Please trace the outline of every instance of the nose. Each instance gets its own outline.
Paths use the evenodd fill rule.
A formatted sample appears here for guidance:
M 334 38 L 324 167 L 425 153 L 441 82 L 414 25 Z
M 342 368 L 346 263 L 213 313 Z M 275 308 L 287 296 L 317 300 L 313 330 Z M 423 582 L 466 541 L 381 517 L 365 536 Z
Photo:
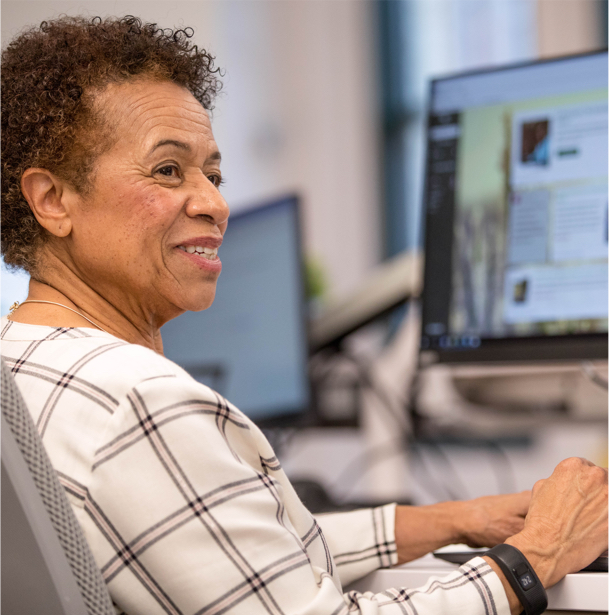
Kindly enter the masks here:
M 228 219 L 230 211 L 228 206 L 222 195 L 214 184 L 210 180 L 203 176 L 196 184 L 186 204 L 186 214 L 190 217 L 202 217 L 214 225 L 220 226 L 226 223 Z

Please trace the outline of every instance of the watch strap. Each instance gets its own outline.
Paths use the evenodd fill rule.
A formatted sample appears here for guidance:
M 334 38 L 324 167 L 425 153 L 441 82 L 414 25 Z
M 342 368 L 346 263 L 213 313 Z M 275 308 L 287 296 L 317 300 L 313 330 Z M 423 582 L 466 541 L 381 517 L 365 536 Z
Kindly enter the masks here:
M 512 545 L 500 544 L 487 551 L 484 555 L 491 558 L 499 566 L 523 607 L 523 613 L 527 615 L 539 615 L 545 611 L 548 603 L 546 591 L 531 565 L 521 551 Z

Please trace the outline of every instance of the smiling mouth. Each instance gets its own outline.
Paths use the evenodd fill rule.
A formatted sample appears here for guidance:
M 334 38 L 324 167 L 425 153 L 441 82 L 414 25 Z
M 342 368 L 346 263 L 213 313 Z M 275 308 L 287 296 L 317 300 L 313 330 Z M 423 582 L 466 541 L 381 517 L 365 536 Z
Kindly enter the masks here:
M 198 246 L 183 246 L 181 245 L 177 248 L 189 254 L 196 254 L 208 260 L 212 261 L 218 259 L 218 248 L 213 248 Z

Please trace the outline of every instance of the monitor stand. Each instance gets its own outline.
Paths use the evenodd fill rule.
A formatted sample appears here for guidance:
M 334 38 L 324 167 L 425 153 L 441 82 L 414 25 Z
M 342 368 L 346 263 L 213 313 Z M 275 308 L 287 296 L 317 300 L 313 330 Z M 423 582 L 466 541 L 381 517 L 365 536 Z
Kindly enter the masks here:
M 451 368 L 452 381 L 459 394 L 472 403 L 515 412 L 527 412 L 532 406 L 539 408 L 565 413 L 572 417 L 593 419 L 606 417 L 607 399 L 607 391 L 590 379 L 596 375 L 600 381 L 607 381 L 607 361 L 588 362 L 533 363 L 486 365 L 459 365 Z
M 424 430 L 446 433 L 468 433 L 473 436 L 486 437 L 508 436 L 525 433 L 550 421 L 562 420 L 607 424 L 607 391 L 591 380 L 582 368 L 582 362 L 549 364 L 488 364 L 468 365 L 437 364 L 424 367 L 419 370 L 415 405 Z M 607 380 L 607 361 L 595 361 L 588 365 L 601 381 Z

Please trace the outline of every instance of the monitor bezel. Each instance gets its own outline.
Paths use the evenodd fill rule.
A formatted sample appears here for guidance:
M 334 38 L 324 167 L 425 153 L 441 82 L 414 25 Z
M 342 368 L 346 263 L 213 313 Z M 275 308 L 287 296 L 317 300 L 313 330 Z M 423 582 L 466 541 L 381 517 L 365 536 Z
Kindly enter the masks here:
M 593 56 L 607 54 L 609 50 L 608 46 L 594 50 L 572 54 L 515 62 L 498 66 L 494 65 L 461 71 L 455 71 L 438 75 L 430 79 L 428 91 L 427 118 L 430 116 L 432 109 L 432 100 L 433 86 L 436 82 L 462 78 L 482 74 L 487 74 L 497 72 L 502 72 L 515 69 L 525 68 L 529 66 L 548 64 L 588 57 Z
M 489 337 L 480 339 L 480 346 L 474 349 L 448 349 L 419 347 L 419 355 L 425 355 L 427 364 L 433 356 L 432 362 L 443 363 L 480 363 L 507 362 L 520 363 L 558 361 L 607 360 L 609 352 L 609 333 L 588 333 L 542 336 L 518 336 L 501 338 Z M 505 71 L 595 56 L 607 55 L 609 49 L 605 47 L 601 49 L 580 53 L 480 68 L 441 75 L 430 80 L 428 92 L 423 195 L 421 222 L 421 237 L 425 237 L 424 252 L 426 254 L 428 243 L 427 209 L 429 185 L 428 179 L 431 165 L 429 131 L 433 114 L 433 99 L 434 89 L 437 82 Z M 427 267 L 424 266 L 421 299 L 423 307 L 426 297 L 426 286 Z M 426 322 L 421 318 L 421 337 L 425 334 L 424 329 Z

